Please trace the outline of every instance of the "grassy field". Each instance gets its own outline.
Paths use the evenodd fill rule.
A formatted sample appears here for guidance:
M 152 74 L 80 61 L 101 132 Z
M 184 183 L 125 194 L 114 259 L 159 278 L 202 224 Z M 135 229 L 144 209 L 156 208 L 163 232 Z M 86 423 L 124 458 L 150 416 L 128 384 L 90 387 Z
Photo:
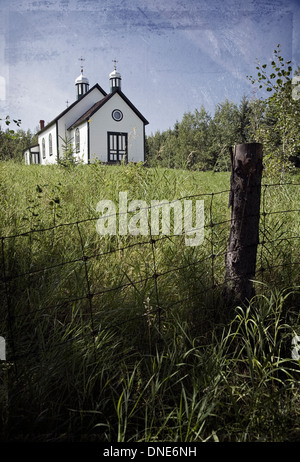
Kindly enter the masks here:
M 299 361 L 292 358 L 293 338 L 299 334 L 299 185 L 275 185 L 262 187 L 262 212 L 257 262 L 256 295 L 248 306 L 227 307 L 223 296 L 226 246 L 229 233 L 230 210 L 228 206 L 230 174 L 161 169 L 147 169 L 140 165 L 105 166 L 98 164 L 67 168 L 56 166 L 26 166 L 4 162 L 0 165 L 1 231 L 1 276 L 0 334 L 7 339 L 7 362 L 0 363 L 1 440 L 49 441 L 152 442 L 159 441 L 188 442 L 217 441 L 300 441 Z M 205 221 L 204 242 L 196 247 L 185 246 L 184 235 L 156 236 L 99 236 L 96 230 L 98 201 L 106 199 L 118 204 L 120 191 L 127 191 L 128 200 L 176 200 L 186 198 L 204 200 Z M 299 177 L 293 175 L 286 182 L 299 183 Z

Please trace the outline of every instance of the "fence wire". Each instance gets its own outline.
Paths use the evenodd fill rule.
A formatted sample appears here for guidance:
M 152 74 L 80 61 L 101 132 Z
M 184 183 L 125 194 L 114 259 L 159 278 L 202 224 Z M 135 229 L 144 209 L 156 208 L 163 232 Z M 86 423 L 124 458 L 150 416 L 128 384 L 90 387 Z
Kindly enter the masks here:
M 0 319 L 0 335 L 8 339 L 9 360 L 16 362 L 44 347 L 39 343 L 39 325 L 45 330 L 55 322 L 65 326 L 71 325 L 76 315 L 85 326 L 85 330 L 93 339 L 98 333 L 100 328 L 117 328 L 140 320 L 142 336 L 147 323 L 156 322 L 160 333 L 171 309 L 180 309 L 184 306 L 201 306 L 201 298 L 206 298 L 215 293 L 221 293 L 225 283 L 225 260 L 231 220 L 230 210 L 227 206 L 230 189 L 219 192 L 196 194 L 178 199 L 201 200 L 205 200 L 204 242 L 198 248 L 184 246 L 185 234 L 157 235 L 120 237 L 116 236 L 104 237 L 96 234 L 96 226 L 99 216 L 67 223 L 60 223 L 46 228 L 34 229 L 1 237 L 1 269 L 0 290 L 1 296 Z M 268 197 L 284 187 L 290 195 L 300 183 L 261 184 L 261 204 L 256 276 L 257 280 L 267 284 L 284 276 L 290 284 L 298 283 L 299 255 L 299 225 L 291 226 L 291 215 L 299 221 L 299 209 L 270 209 Z M 54 348 L 68 341 L 61 338 L 50 341 L 44 348 Z

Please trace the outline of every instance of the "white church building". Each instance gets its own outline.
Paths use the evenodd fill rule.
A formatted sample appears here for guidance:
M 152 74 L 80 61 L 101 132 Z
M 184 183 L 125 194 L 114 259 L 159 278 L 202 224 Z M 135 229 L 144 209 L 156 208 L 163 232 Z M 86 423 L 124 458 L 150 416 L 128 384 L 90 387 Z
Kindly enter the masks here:
M 38 133 L 38 144 L 27 148 L 24 152 L 26 164 L 55 164 L 64 154 L 66 147 L 71 148 L 74 159 L 86 163 L 90 163 L 96 160 L 106 163 L 117 163 L 123 160 L 127 162 L 140 162 L 145 160 L 145 126 L 148 122 L 121 90 L 121 75 L 116 69 L 116 61 L 114 61 L 114 69 L 109 76 L 110 84 L 110 91 L 108 95 L 97 83 L 89 89 L 89 81 L 83 74 L 82 65 L 80 75 L 75 81 L 77 99 L 53 120 L 45 125 L 44 121 L 40 119 L 40 129 Z

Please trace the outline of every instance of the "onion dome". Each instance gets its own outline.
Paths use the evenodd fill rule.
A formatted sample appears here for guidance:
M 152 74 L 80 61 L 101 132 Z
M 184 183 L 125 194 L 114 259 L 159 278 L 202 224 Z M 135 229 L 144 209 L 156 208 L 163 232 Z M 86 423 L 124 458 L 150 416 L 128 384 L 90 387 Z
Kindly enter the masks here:
M 81 74 L 77 77 L 75 81 L 75 85 L 77 89 L 77 99 L 80 99 L 89 89 L 89 81 L 83 74 L 83 68 L 81 68 Z
M 114 70 L 109 74 L 110 84 L 110 91 L 113 92 L 120 88 L 121 91 L 121 75 L 116 69 L 116 64 L 117 62 L 118 61 L 114 60 Z

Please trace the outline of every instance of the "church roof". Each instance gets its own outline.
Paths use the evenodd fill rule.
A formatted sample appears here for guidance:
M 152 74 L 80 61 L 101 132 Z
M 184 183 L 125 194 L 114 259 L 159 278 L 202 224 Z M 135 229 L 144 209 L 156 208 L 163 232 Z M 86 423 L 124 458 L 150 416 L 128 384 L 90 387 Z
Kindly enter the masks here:
M 30 150 L 30 151 L 34 148 L 36 148 L 36 152 L 40 151 L 39 150 L 39 144 L 34 144 L 36 145 L 31 145 L 24 149 L 23 148 L 23 153 L 28 150 Z
M 81 98 L 75 101 L 62 112 L 50 122 L 41 130 L 37 133 L 39 134 L 43 132 L 44 131 L 58 120 L 70 110 L 77 104 L 88 94 L 94 90 L 96 87 L 102 94 L 107 95 L 105 91 L 101 88 L 99 84 L 95 84 L 92 88 L 87 91 Z
M 108 95 L 96 103 L 87 111 L 68 128 L 68 130 L 69 130 L 79 125 L 83 122 L 89 119 L 100 107 L 104 105 L 110 95 Z
M 144 117 L 131 102 L 122 92 L 119 88 L 113 92 L 107 95 L 102 99 L 96 103 L 78 119 L 68 128 L 68 130 L 72 129 L 79 125 L 83 122 L 86 121 L 96 112 L 108 101 L 109 101 L 117 92 L 120 96 L 136 114 L 146 125 L 150 123 L 144 118 Z

